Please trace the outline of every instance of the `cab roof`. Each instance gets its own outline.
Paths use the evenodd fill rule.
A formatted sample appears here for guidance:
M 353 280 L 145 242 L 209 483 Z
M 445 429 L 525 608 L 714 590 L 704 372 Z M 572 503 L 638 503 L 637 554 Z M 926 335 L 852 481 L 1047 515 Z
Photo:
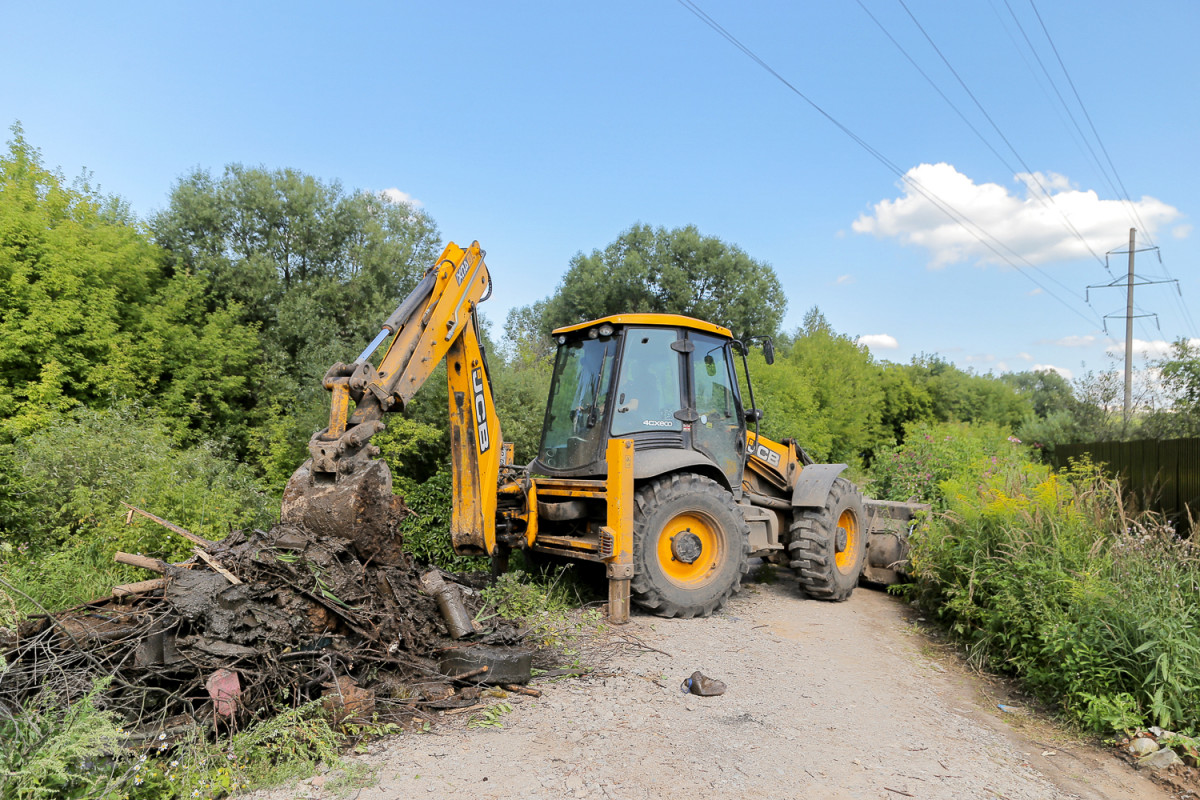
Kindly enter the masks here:
M 680 327 L 703 332 L 716 334 L 728 338 L 733 338 L 730 330 L 724 327 L 683 315 L 656 313 L 632 313 L 613 315 L 557 329 L 551 333 L 555 336 L 577 331 L 605 323 L 615 326 L 646 325 L 673 327 Z

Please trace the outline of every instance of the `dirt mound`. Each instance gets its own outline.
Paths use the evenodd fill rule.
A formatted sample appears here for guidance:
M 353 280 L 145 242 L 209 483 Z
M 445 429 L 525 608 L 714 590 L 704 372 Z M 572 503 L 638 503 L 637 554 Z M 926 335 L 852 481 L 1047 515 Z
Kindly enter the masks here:
M 128 598 L 108 598 L 52 615 L 35 616 L 21 623 L 16 636 L 0 642 L 9 669 L 0 674 L 0 703 L 13 712 L 32 694 L 52 691 L 60 702 L 71 702 L 89 690 L 97 678 L 112 676 L 98 705 L 120 712 L 132 725 L 151 732 L 195 724 L 239 725 L 271 714 L 282 697 L 296 703 L 334 693 L 350 715 L 371 711 L 391 720 L 409 718 L 428 702 L 443 707 L 456 696 L 451 678 L 438 671 L 438 652 L 465 644 L 450 638 L 435 600 L 423 590 L 418 569 L 407 554 L 394 554 L 387 565 L 360 558 L 348 540 L 280 524 L 269 531 L 238 531 L 185 565 L 164 565 L 165 577 L 146 592 Z M 472 643 L 513 643 L 520 637 L 510 624 L 491 619 L 490 627 L 471 636 Z M 483 604 L 478 592 L 462 589 L 467 610 L 473 617 Z

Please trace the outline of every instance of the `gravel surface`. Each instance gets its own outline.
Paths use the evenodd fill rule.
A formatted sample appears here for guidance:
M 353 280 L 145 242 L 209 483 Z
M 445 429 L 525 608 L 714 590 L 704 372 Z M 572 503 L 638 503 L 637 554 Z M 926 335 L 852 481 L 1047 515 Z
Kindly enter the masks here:
M 1024 714 L 1000 712 L 996 703 L 1015 703 L 944 656 L 914 624 L 912 609 L 891 596 L 859 588 L 847 603 L 832 604 L 803 599 L 790 582 L 748 584 L 720 613 L 709 619 L 669 620 L 639 615 L 615 634 L 655 649 L 623 648 L 588 679 L 539 683 L 543 698 L 510 697 L 503 729 L 467 729 L 463 718 L 449 718 L 432 733 L 397 736 L 376 745 L 364 760 L 378 768 L 378 784 L 342 795 L 362 800 L 422 797 L 521 798 L 892 798 L 982 798 L 1008 800 L 1167 798 L 1167 794 L 1107 752 L 1067 738 Z M 719 697 L 682 694 L 679 684 L 695 670 L 725 682 L 729 690 Z M 259 797 L 335 797 L 318 779 Z

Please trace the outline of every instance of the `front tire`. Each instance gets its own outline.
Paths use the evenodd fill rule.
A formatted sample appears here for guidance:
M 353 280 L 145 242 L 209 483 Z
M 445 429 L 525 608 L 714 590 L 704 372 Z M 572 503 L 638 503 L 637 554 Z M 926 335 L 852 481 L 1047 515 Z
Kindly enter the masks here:
M 791 531 L 791 540 L 788 546 L 791 559 L 790 565 L 797 574 L 801 588 L 810 596 L 821 600 L 844 601 L 850 597 L 863 569 L 867 537 L 862 495 L 848 479 L 835 478 L 823 509 L 795 509 Z
M 636 491 L 633 527 L 633 553 L 635 572 L 631 583 L 632 601 L 659 616 L 687 618 L 710 615 L 739 589 L 742 577 L 749 569 L 749 530 L 729 491 L 712 479 L 690 472 L 657 478 Z

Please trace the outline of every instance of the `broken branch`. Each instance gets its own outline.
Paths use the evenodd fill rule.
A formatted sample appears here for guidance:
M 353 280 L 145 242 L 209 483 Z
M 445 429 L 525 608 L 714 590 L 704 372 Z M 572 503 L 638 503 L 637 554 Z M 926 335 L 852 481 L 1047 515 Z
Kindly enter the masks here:
M 451 680 L 456 680 L 460 681 L 469 679 L 483 674 L 489 671 L 489 667 L 485 665 L 478 668 L 462 674 L 453 676 L 449 676 Z
M 179 526 L 146 511 L 126 503 L 122 501 L 122 505 L 131 511 L 126 517 L 127 523 L 131 522 L 133 513 L 139 514 L 161 525 L 201 547 L 210 548 L 216 543 L 205 539 Z
M 168 565 L 164 561 L 145 556 L 121 552 L 117 552 L 113 557 L 116 562 L 136 567 L 160 574 L 165 574 Z
M 123 597 L 136 594 L 141 594 L 163 588 L 167 585 L 169 579 L 163 578 L 158 578 L 145 581 L 122 585 L 114 587 L 112 593 L 114 597 Z

